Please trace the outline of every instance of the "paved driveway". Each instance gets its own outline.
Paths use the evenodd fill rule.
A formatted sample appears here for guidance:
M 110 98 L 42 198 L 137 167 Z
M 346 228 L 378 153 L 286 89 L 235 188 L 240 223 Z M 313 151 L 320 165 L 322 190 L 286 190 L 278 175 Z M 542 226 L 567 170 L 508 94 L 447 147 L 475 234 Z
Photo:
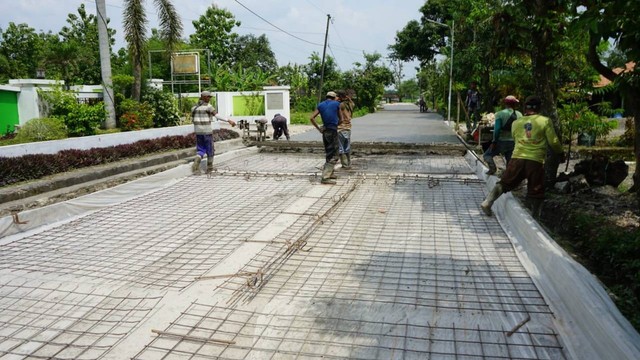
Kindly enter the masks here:
M 412 104 L 392 104 L 386 106 L 384 110 L 357 118 L 352 121 L 352 142 L 394 142 L 424 144 L 439 143 L 446 143 L 459 144 L 459 140 L 438 114 L 434 113 L 420 113 L 418 107 Z M 305 133 L 292 136 L 293 141 L 321 141 L 321 135 L 316 131 L 310 131 Z

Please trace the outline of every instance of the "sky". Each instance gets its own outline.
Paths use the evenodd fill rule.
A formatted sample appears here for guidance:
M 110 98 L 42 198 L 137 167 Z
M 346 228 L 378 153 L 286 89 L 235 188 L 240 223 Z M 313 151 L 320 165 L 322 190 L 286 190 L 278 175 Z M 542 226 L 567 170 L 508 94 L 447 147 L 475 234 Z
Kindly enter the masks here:
M 233 30 L 239 34 L 267 35 L 280 66 L 290 63 L 307 64 L 312 52 L 322 53 L 328 13 L 331 17 L 329 29 L 327 54 L 335 59 L 341 72 L 352 69 L 355 62 L 364 62 L 363 52 L 370 53 L 377 52 L 386 57 L 389 53 L 388 46 L 394 43 L 396 32 L 402 29 L 409 21 L 420 17 L 419 10 L 426 0 L 404 0 L 400 1 L 380 0 L 221 0 L 211 1 L 173 0 L 183 23 L 185 39 L 194 32 L 192 21 L 196 20 L 213 4 L 230 11 L 241 24 Z M 27 24 L 38 31 L 57 33 L 65 24 L 69 13 L 77 14 L 77 10 L 82 3 L 89 13 L 96 14 L 95 0 L 0 0 L 0 28 L 5 29 L 10 22 Z M 107 15 L 110 19 L 110 28 L 116 29 L 116 41 L 115 50 L 125 46 L 122 30 L 123 0 L 106 0 Z M 152 0 L 145 0 L 150 29 L 157 26 L 157 17 Z M 415 77 L 417 62 L 403 63 L 403 72 L 405 79 Z M 277 29 L 268 23 L 273 24 L 289 34 Z

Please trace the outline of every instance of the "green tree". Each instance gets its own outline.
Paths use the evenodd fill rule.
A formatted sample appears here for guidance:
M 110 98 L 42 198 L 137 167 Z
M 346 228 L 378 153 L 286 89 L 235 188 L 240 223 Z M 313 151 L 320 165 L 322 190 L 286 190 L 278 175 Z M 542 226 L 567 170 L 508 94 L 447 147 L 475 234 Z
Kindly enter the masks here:
M 75 68 L 73 72 L 67 75 L 72 82 L 67 85 L 78 84 L 101 84 L 100 59 L 98 33 L 97 18 L 95 15 L 86 13 L 85 4 L 81 4 L 77 10 L 77 14 L 69 13 L 66 21 L 68 25 L 62 27 L 59 33 L 61 39 L 59 43 L 54 43 L 55 46 L 49 49 L 48 60 L 52 62 L 73 64 Z M 70 61 L 70 58 L 63 59 L 55 53 L 57 52 L 70 53 L 73 49 L 75 52 L 76 61 Z M 110 46 L 113 46 L 114 42 L 115 30 L 109 28 L 108 33 Z
M 353 89 L 356 93 L 356 97 L 354 101 L 357 107 L 368 109 L 369 112 L 374 112 L 377 102 L 382 98 L 385 86 L 392 85 L 394 80 L 393 73 L 382 63 L 382 56 L 378 53 L 368 54 L 364 53 L 365 64 L 355 63 L 355 68 L 345 73 L 341 84 L 334 88 Z
M 231 67 L 233 68 L 226 69 L 219 67 L 215 68 L 215 73 L 210 74 L 213 81 L 212 88 L 218 91 L 257 91 L 262 90 L 264 86 L 268 85 L 276 81 L 276 76 L 263 71 L 259 68 L 255 67 L 250 68 L 246 68 L 241 64 Z
M 278 68 L 276 58 L 270 46 L 268 38 L 263 34 L 258 37 L 250 34 L 248 35 L 238 36 L 235 40 L 232 49 L 230 61 L 235 65 L 241 64 L 246 67 L 256 67 L 267 73 L 275 74 Z
M 232 65 L 232 50 L 238 36 L 233 30 L 234 27 L 240 26 L 240 22 L 236 20 L 232 13 L 214 4 L 207 8 L 205 14 L 200 16 L 199 19 L 192 22 L 196 32 L 190 36 L 190 42 L 193 47 L 211 50 L 215 67 L 221 66 L 226 69 Z
M 25 24 L 17 24 L 10 22 L 8 27 L 3 32 L 0 28 L 0 56 L 7 61 L 0 61 L 0 78 L 4 82 L 9 79 L 28 78 L 33 78 L 36 74 L 36 70 L 40 65 L 43 56 L 44 48 L 43 38 L 44 34 L 38 35 L 34 29 Z
M 405 80 L 401 82 L 398 91 L 398 95 L 401 102 L 404 99 L 418 99 L 420 95 L 420 90 L 418 86 L 418 82 L 414 79 L 408 79 L 410 80 Z
M 276 77 L 278 85 L 283 85 L 290 86 L 290 91 L 291 107 L 299 111 L 312 111 L 315 104 L 315 100 L 311 101 L 311 105 L 307 106 L 301 103 L 301 100 L 305 98 L 309 98 L 311 94 L 309 90 L 308 79 L 304 66 L 290 63 L 279 68 Z M 304 108 L 299 108 L 301 104 Z M 309 103 L 308 101 L 304 103 Z
M 146 14 L 141 0 L 124 0 L 124 6 L 123 18 L 125 39 L 128 44 L 128 48 L 131 59 L 132 72 L 134 79 L 134 83 L 132 91 L 132 98 L 139 101 L 141 96 L 143 61 L 147 44 L 147 35 L 146 30 L 148 22 Z M 165 43 L 170 55 L 176 47 L 179 42 L 182 35 L 182 23 L 175 8 L 170 0 L 154 0 L 154 4 L 157 10 L 160 23 L 160 33 L 161 37 Z
M 76 77 L 80 74 L 79 67 L 80 69 L 81 58 L 77 55 L 80 51 L 80 47 L 78 43 L 74 41 L 61 41 L 58 37 L 54 37 L 47 44 L 44 56 L 44 64 L 46 64 L 46 72 L 49 77 L 56 77 L 63 80 L 67 89 L 76 82 Z
M 322 61 L 320 56 L 317 52 L 313 52 L 309 58 L 310 62 L 305 65 L 305 71 L 307 76 L 309 89 L 312 94 L 318 95 L 318 89 L 324 99 L 324 94 L 329 91 L 334 91 L 341 87 L 341 74 L 334 59 L 330 56 L 326 57 L 325 62 L 323 88 L 319 90 L 320 81 L 322 72 Z
M 640 59 L 640 20 L 636 15 L 640 8 L 640 4 L 636 1 L 610 0 L 584 0 L 579 2 L 583 10 L 575 20 L 578 25 L 589 30 L 589 50 L 586 55 L 593 67 L 602 75 L 612 81 L 624 99 L 629 112 L 635 119 L 635 129 L 634 150 L 637 164 L 640 160 L 640 111 L 640 77 L 637 68 Z M 635 62 L 635 67 L 633 71 L 628 71 L 617 74 L 608 66 L 604 65 L 601 54 L 598 50 L 601 42 L 610 40 L 615 38 L 617 47 L 621 49 L 626 58 L 626 62 Z M 640 208 L 640 167 L 636 167 L 633 177 L 635 183 L 629 191 L 635 191 L 638 196 L 638 204 Z

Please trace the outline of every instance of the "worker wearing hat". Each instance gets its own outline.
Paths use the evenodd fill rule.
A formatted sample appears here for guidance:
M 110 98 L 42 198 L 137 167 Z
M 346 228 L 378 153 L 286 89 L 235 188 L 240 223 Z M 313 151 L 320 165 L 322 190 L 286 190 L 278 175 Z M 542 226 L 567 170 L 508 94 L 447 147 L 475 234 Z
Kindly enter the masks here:
M 212 96 L 211 92 L 207 91 L 203 91 L 197 105 L 192 108 L 191 115 L 194 126 L 194 130 L 196 135 L 196 155 L 192 167 L 193 174 L 200 174 L 200 163 L 206 153 L 207 157 L 207 174 L 213 170 L 213 158 L 214 154 L 212 121 L 215 119 L 229 123 L 231 126 L 235 126 L 235 122 L 230 119 L 226 119 L 218 115 L 216 109 L 209 103 Z
M 338 130 L 338 125 L 341 121 L 342 115 L 339 110 L 340 106 L 340 102 L 336 100 L 337 94 L 330 90 L 326 95 L 326 99 L 319 104 L 311 116 L 310 121 L 317 130 L 321 132 L 325 149 L 325 157 L 326 161 L 323 168 L 321 182 L 323 184 L 336 184 L 336 178 L 333 174 L 335 165 L 337 162 L 337 157 L 339 149 Z M 319 115 L 321 116 L 323 125 L 319 126 L 315 119 Z
M 514 141 L 511 132 L 511 128 L 512 124 L 517 118 L 522 117 L 522 113 L 515 109 L 519 101 L 515 96 L 509 95 L 503 99 L 505 108 L 495 114 L 495 118 L 492 142 L 484 153 L 483 157 L 487 164 L 489 169 L 485 174 L 492 175 L 496 173 L 497 169 L 494 159 L 495 156 L 504 155 L 507 165 L 511 158 L 514 148 Z
M 491 208 L 494 202 L 502 193 L 511 191 L 520 185 L 523 180 L 527 179 L 527 201 L 531 207 L 533 217 L 540 217 L 544 196 L 544 163 L 548 146 L 560 157 L 560 161 L 564 161 L 564 153 L 560 142 L 549 118 L 538 114 L 542 103 L 540 98 L 536 96 L 529 96 L 525 102 L 525 112 L 524 116 L 514 121 L 511 130 L 515 145 L 512 157 L 500 180 L 493 188 L 481 205 L 481 209 L 489 216 L 493 213 Z

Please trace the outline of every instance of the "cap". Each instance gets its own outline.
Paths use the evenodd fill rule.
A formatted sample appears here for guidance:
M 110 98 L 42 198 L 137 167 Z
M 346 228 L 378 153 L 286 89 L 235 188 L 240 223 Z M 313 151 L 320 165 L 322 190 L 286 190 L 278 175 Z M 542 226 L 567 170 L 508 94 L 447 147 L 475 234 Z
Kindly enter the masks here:
M 515 103 L 519 103 L 519 101 L 516 97 L 512 95 L 509 95 L 505 97 L 504 101 L 507 102 Z
M 530 95 L 525 101 L 525 105 L 528 106 L 538 107 L 540 106 L 542 102 L 540 98 L 539 97 L 535 95 Z
M 336 93 L 332 91 L 329 91 L 326 95 L 326 97 L 330 97 L 335 98 L 337 97 Z
M 211 92 L 207 91 L 203 91 L 201 94 L 201 97 L 212 97 L 212 96 Z

